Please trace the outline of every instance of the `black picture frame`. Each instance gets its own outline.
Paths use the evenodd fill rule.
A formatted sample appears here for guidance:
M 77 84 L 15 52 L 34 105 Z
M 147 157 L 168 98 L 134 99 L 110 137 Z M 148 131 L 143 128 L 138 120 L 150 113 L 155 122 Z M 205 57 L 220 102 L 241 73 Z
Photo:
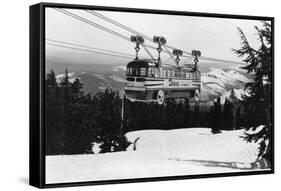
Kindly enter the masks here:
M 86 5 L 65 4 L 51 3 L 41 3 L 30 6 L 30 86 L 30 134 L 29 177 L 29 181 L 30 185 L 40 188 L 48 188 L 74 186 L 97 185 L 105 184 L 128 183 L 154 181 L 162 181 L 184 179 L 207 178 L 216 177 L 239 176 L 249 175 L 270 174 L 274 173 L 274 18 L 272 17 L 257 16 L 224 14 L 204 13 L 177 11 L 158 10 L 148 9 L 141 9 L 117 7 L 110 7 Z M 55 8 L 80 9 L 88 9 L 104 11 L 132 12 L 135 13 L 147 13 L 171 15 L 194 16 L 201 17 L 227 18 L 271 21 L 272 25 L 272 35 L 273 39 L 272 44 L 272 75 L 273 79 L 272 90 L 272 114 L 271 119 L 273 127 L 271 133 L 272 140 L 271 144 L 272 152 L 271 170 L 262 170 L 242 172 L 221 173 L 213 174 L 205 174 L 164 177 L 148 178 L 134 179 L 110 180 L 99 181 L 79 182 L 64 183 L 46 184 L 45 179 L 45 121 L 45 103 L 44 105 L 45 95 L 44 91 L 45 87 L 44 81 L 45 75 L 45 9 L 50 7 Z

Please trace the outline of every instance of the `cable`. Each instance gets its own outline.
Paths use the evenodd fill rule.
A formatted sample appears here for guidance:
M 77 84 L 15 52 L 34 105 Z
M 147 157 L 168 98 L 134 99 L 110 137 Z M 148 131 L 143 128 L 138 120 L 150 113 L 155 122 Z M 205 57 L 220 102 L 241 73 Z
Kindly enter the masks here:
M 45 43 L 48 45 L 55 46 L 63 48 L 66 48 L 76 50 L 83 51 L 87 52 L 100 54 L 112 56 L 123 58 L 130 59 L 132 59 L 132 57 L 125 56 L 108 53 L 95 51 L 94 50 L 90 50 L 78 48 L 68 46 L 62 45 L 51 43 L 47 43 L 49 42 Z
M 232 64 L 244 65 L 246 64 L 241 62 L 235 61 L 226 60 L 213 58 L 202 56 L 201 55 L 200 60 L 212 61 L 219 62 L 229 63 Z
M 202 31 L 214 37 L 215 38 L 219 39 L 219 40 L 223 39 L 224 41 L 230 45 L 231 44 L 232 46 L 233 42 L 232 42 L 228 39 L 224 38 L 221 36 L 215 33 L 205 29 L 193 23 L 191 23 L 187 21 L 182 19 L 183 18 L 173 17 L 173 19 L 177 19 L 176 20 L 188 25 L 189 25 Z
M 74 46 L 81 47 L 83 48 L 96 50 L 101 51 L 107 52 L 115 54 L 119 54 L 125 56 L 134 57 L 135 55 L 124 53 L 119 52 L 105 49 L 98 48 L 82 45 L 76 44 L 68 42 L 60 41 L 46 38 L 47 41 L 51 41 L 52 42 L 64 44 Z
M 146 39 L 152 42 L 153 42 L 153 39 L 135 30 L 109 18 L 101 14 L 91 10 L 84 10 L 87 12 L 93 15 L 103 19 L 111 23 L 124 29 L 137 35 L 143 36 Z M 201 56 L 200 59 L 210 61 L 223 62 L 235 64 L 244 64 L 244 63 L 233 61 L 221 59 L 213 58 L 211 57 Z M 186 54 L 189 56 L 184 56 L 182 57 L 186 57 L 190 58 L 191 56 L 193 57 L 191 53 L 186 51 L 184 51 L 182 52 Z M 172 47 L 174 46 L 164 45 L 168 48 L 172 49 L 176 49 L 178 48 Z M 162 51 L 164 52 L 170 55 L 170 52 L 168 51 Z M 146 45 L 147 47 L 155 49 L 156 48 Z M 205 30 L 205 32 L 211 33 Z M 199 28 L 202 30 L 204 29 Z
M 61 9 L 53 8 L 56 10 L 71 17 L 79 20 L 90 25 L 100 29 L 114 35 L 119 37 L 125 40 L 130 41 L 130 38 L 127 37 L 121 34 L 100 25 L 88 20 L 81 17 L 75 14 L 71 13 L 70 12 L 63 9 Z
M 103 19 L 124 29 L 137 35 L 139 35 L 152 42 L 153 42 L 153 39 L 145 35 L 144 34 L 137 31 L 118 22 L 111 19 L 101 14 L 91 10 L 84 10 L 87 12 L 93 15 Z M 177 48 L 167 45 L 165 46 L 171 49 L 177 49 Z M 185 52 L 186 54 L 191 55 L 191 53 L 187 52 Z
M 152 42 L 153 42 L 153 39 L 149 37 L 144 34 L 137 31 L 118 22 L 111 19 L 101 14 L 91 10 L 84 10 L 87 12 L 93 15 L 103 19 L 119 27 L 124 29 L 137 35 L 139 35 Z M 145 47 L 151 48 L 152 49 L 156 50 L 158 49 L 154 47 L 146 44 L 142 44 L 145 46 L 143 47 L 148 54 L 154 59 L 152 55 Z M 170 55 L 169 52 L 170 54 L 170 52 L 166 50 L 162 51 Z M 172 49 L 174 49 L 176 48 L 169 46 L 165 46 Z M 186 54 L 191 55 L 190 53 L 186 52 Z
M 55 10 L 67 15 L 71 17 L 81 21 L 85 23 L 98 28 L 102 30 L 112 34 L 121 38 L 130 42 L 130 38 L 127 37 L 121 34 L 107 28 L 93 22 L 83 18 L 75 14 L 71 13 L 70 12 L 63 9 L 60 9 L 54 8 Z M 157 50 L 156 48 L 150 45 L 144 44 L 143 45 L 143 46 L 156 50 Z M 153 59 L 153 57 L 149 52 L 149 54 Z M 146 48 L 144 48 L 146 52 L 147 51 L 148 52 Z M 166 51 L 162 51 L 167 53 L 169 52 Z
M 130 38 L 127 37 L 121 34 L 107 28 L 93 22 L 83 18 L 75 14 L 71 13 L 70 12 L 63 9 L 61 9 L 53 8 L 56 10 L 71 17 L 79 20 L 85 23 L 98 28 L 102 30 L 112 34 L 121 38 L 130 42 L 131 42 Z M 142 45 L 144 46 L 148 48 L 155 49 L 156 51 L 156 48 L 152 46 L 144 44 Z M 153 57 L 149 52 L 148 54 L 153 58 Z M 148 50 L 145 48 L 144 48 L 146 52 Z
M 149 40 L 149 41 L 153 41 L 154 40 L 149 37 L 134 30 L 122 24 L 107 17 L 101 14 L 91 10 L 85 10 L 85 12 L 87 12 L 102 19 L 107 21 L 117 26 L 135 34 L 137 34 Z M 152 49 L 156 49 L 155 47 L 144 44 L 140 45 L 142 46 L 149 56 L 153 59 L 154 59 L 153 55 L 151 54 L 147 48 L 147 47 Z
M 147 48 L 147 46 L 143 44 L 140 45 L 143 47 L 143 48 L 152 59 L 155 59 L 153 55 L 151 54 Z
M 148 40 L 153 42 L 153 39 L 137 31 L 122 24 L 107 17 L 103 15 L 92 10 L 84 10 L 87 12 L 93 15 L 103 19 L 122 28 L 128 31 L 141 36 Z
M 79 20 L 85 23 L 100 29 L 114 35 L 130 42 L 130 38 L 127 37 L 117 32 L 107 28 L 88 20 L 81 17 L 77 15 L 63 9 L 61 9 L 53 8 L 56 10 L 71 17 Z M 203 57 L 203 56 L 199 59 L 206 60 L 221 62 L 226 62 L 236 64 L 243 64 L 243 63 L 232 61 L 219 59 L 208 57 Z M 137 34 L 142 35 L 144 35 L 130 28 L 125 26 L 126 30 L 130 29 L 131 30 L 130 32 L 134 31 Z M 143 44 L 147 47 L 156 50 L 156 48 L 152 46 L 145 44 Z M 182 52 L 188 55 L 190 55 L 192 54 L 186 51 L 184 51 Z M 167 46 L 166 47 L 173 49 L 175 49 L 174 47 L 165 45 Z M 151 42 L 151 38 L 150 38 L 146 36 L 146 38 L 148 38 Z M 170 53 L 164 50 L 163 52 L 168 53 L 168 54 Z M 119 23 L 121 28 L 123 25 Z M 113 22 L 116 22 L 111 19 L 110 20 Z M 110 18 L 106 18 L 108 19 Z M 118 23 L 117 21 L 116 23 Z M 187 55 L 186 57 L 188 57 Z

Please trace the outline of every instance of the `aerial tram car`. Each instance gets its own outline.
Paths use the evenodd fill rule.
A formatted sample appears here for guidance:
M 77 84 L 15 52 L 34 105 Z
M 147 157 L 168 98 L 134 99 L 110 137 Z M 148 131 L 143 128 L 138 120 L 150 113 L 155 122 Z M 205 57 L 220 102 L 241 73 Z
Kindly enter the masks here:
M 139 59 L 138 54 L 140 47 L 145 40 L 140 36 L 132 36 L 131 41 L 136 43 L 136 58 L 132 61 L 127 64 L 126 73 L 126 77 L 125 92 L 126 98 L 135 101 L 156 101 L 159 105 L 163 104 L 166 99 L 170 99 L 185 98 L 189 99 L 191 98 L 198 102 L 201 86 L 201 74 L 197 67 L 198 59 L 201 55 L 201 52 L 197 50 L 192 50 L 192 55 L 194 58 L 194 64 L 188 65 L 179 66 L 180 57 L 183 53 L 181 50 L 175 49 L 169 54 L 174 61 L 175 65 L 169 65 L 165 64 L 161 61 L 160 54 L 164 47 L 165 48 L 166 40 L 164 37 L 154 36 L 153 41 L 158 44 L 158 59 Z M 169 53 L 167 48 L 165 49 L 167 53 Z

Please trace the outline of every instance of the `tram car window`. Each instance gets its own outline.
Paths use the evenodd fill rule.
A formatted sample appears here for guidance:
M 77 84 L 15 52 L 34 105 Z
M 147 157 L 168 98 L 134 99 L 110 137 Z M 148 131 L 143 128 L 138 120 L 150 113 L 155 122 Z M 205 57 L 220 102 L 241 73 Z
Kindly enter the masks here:
M 154 67 L 150 67 L 148 70 L 148 76 L 150 77 L 154 77 L 154 70 L 155 68 Z
M 135 68 L 135 75 L 138 76 L 140 75 L 140 69 L 139 68 Z
M 159 69 L 155 69 L 155 77 L 160 77 L 160 74 Z
M 140 68 L 140 76 L 147 76 L 147 69 L 145 68 Z
M 168 77 L 168 70 L 165 70 L 165 77 Z
M 170 71 L 170 77 L 173 78 L 174 76 L 174 71 Z
M 170 76 L 170 70 L 167 69 L 167 78 L 171 77 Z
M 127 68 L 127 75 L 132 75 L 132 68 L 128 67 L 130 68 Z

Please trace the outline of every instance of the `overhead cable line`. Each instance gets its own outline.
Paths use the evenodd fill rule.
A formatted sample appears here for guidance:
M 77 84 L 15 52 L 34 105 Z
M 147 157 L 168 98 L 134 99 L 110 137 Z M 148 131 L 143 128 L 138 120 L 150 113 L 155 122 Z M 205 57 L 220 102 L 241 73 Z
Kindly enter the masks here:
M 130 41 L 130 38 L 110 29 L 107 28 L 103 26 L 86 19 L 82 17 L 72 13 L 63 9 L 53 8 L 56 10 L 71 17 L 81 21 L 85 23 L 100 29 L 116 36 L 128 41 Z M 233 61 L 225 60 L 214 58 L 202 56 L 201 59 L 203 60 L 221 62 L 226 62 L 236 64 L 244 64 L 242 63 Z M 143 44 L 147 47 L 156 50 L 156 48 L 152 46 L 145 44 Z M 186 54 L 190 55 L 191 53 L 184 51 L 182 51 Z M 169 48 L 175 49 L 176 48 L 169 46 L 165 46 Z M 137 32 L 136 34 L 140 34 L 142 35 L 144 34 L 139 33 L 140 32 L 134 31 Z M 163 52 L 170 54 L 169 53 L 169 52 L 165 50 Z M 191 57 L 189 56 L 183 56 L 186 57 Z M 144 49 L 148 52 L 150 52 L 146 50 L 148 49 Z M 150 39 L 150 40 L 152 39 L 148 37 Z M 113 21 L 112 18 L 111 20 Z M 145 36 L 147 37 L 146 35 L 143 36 Z M 122 25 L 121 23 L 120 25 Z M 133 30 L 132 28 L 131 30 Z
M 153 39 L 133 29 L 116 21 L 105 16 L 101 14 L 96 12 L 97 11 L 88 10 L 84 10 L 87 12 L 93 15 L 103 19 L 117 26 L 119 26 L 119 27 L 124 29 L 137 35 L 139 35 L 148 40 L 152 42 L 153 42 Z
M 105 16 L 102 14 L 92 10 L 84 10 L 87 12 L 93 15 L 103 19 L 111 23 L 137 35 L 139 35 L 148 40 L 152 42 L 153 42 L 153 39 L 144 34 L 137 31 L 131 28 L 116 21 L 110 18 Z M 245 64 L 237 61 L 233 61 L 222 59 L 215 58 L 203 56 L 201 56 L 200 59 L 210 61 L 223 62 L 235 64 Z M 190 57 L 192 54 L 190 52 L 184 51 L 182 52 L 190 56 L 184 56 L 183 54 L 183 57 Z M 178 49 L 174 47 L 172 47 L 174 46 L 164 45 L 168 48 L 173 49 Z M 170 56 L 170 52 L 168 51 L 163 51 L 169 54 Z
M 148 37 L 148 36 L 133 29 L 122 24 L 107 17 L 101 14 L 91 10 L 84 10 L 87 12 L 93 15 L 103 19 L 124 29 L 137 35 L 139 35 L 152 42 L 153 42 L 153 38 Z M 177 49 L 177 48 L 167 45 L 165 46 L 171 49 Z M 186 54 L 191 55 L 191 53 L 187 52 L 185 52 Z
M 134 55 L 120 52 L 110 50 L 98 48 L 93 47 L 89 46 L 82 45 L 68 42 L 56 40 L 51 39 L 47 38 L 45 39 L 48 41 L 57 43 L 69 45 L 73 46 L 80 47 L 84 48 L 89 49 L 100 51 L 108 52 L 110 53 L 117 54 L 125 56 L 134 57 Z
M 98 28 L 102 30 L 112 34 L 121 38 L 125 40 L 130 41 L 130 38 L 110 29 L 107 28 L 103 26 L 88 20 L 84 18 L 70 12 L 63 9 L 61 9 L 53 8 L 56 10 L 71 17 L 79 20 L 85 23 Z M 146 52 L 153 58 L 153 57 L 150 53 L 146 48 L 147 47 L 153 49 L 157 49 L 154 47 L 149 45 L 143 44 L 143 47 Z
M 220 40 L 224 39 L 223 40 L 230 45 L 234 44 L 232 43 L 234 42 L 232 42 L 228 39 L 222 37 L 222 36 L 215 33 L 204 28 L 197 25 L 193 23 L 191 23 L 187 21 L 182 19 L 183 18 L 173 17 L 175 19 L 178 21 L 179 21 L 185 24 L 189 25 L 202 31 L 212 36 L 213 37 L 218 39 Z
M 102 19 L 111 23 L 132 33 L 138 35 L 139 35 L 151 42 L 153 42 L 153 39 L 144 34 L 137 31 L 129 27 L 118 22 L 103 15 L 94 11 L 90 10 L 84 10 L 87 12 Z M 151 57 L 153 58 L 153 55 L 148 51 L 146 47 L 151 48 L 157 50 L 155 47 L 147 45 L 148 44 L 143 44 L 141 45 L 150 56 Z M 168 53 L 166 54 L 170 55 L 170 51 L 168 50 L 164 50 L 163 52 Z M 176 49 L 176 48 L 166 45 L 167 48 Z M 191 53 L 186 52 L 186 54 L 191 55 Z
M 46 44 L 48 45 L 55 46 L 63 48 L 71 49 L 81 51 L 92 53 L 101 54 L 111 56 L 119 57 L 121 58 L 132 59 L 132 57 L 120 55 L 114 54 L 103 52 L 96 51 L 92 50 L 79 48 L 75 47 L 70 47 L 72 46 L 58 44 L 52 43 L 47 42 Z
M 81 21 L 95 27 L 107 32 L 114 35 L 119 37 L 125 40 L 130 41 L 130 38 L 112 30 L 107 28 L 103 26 L 88 20 L 82 17 L 72 13 L 63 9 L 54 8 L 55 10 L 67 15 L 71 17 Z

